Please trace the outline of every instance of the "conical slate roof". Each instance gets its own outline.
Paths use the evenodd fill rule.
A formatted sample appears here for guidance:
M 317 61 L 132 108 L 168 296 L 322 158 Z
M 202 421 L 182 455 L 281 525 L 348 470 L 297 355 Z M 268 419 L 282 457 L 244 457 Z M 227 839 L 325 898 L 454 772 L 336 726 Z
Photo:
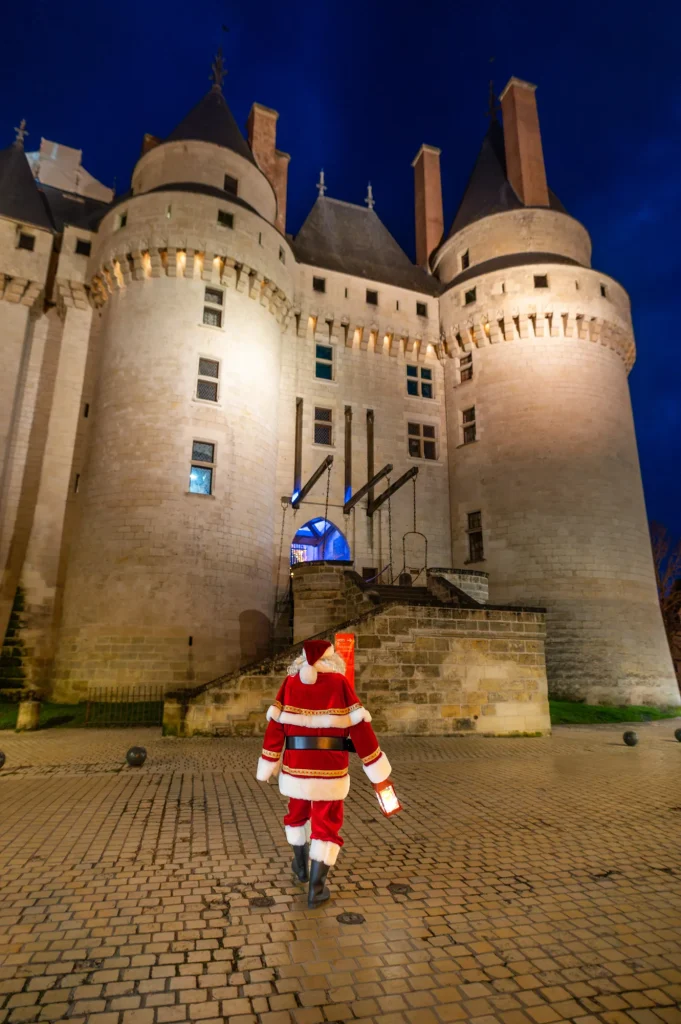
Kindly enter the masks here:
M 0 151 L 0 216 L 9 218 L 38 227 L 53 230 L 49 215 L 40 192 L 35 182 L 21 143 L 17 141 L 7 149 Z
M 483 141 L 477 160 L 451 227 L 447 237 L 451 237 L 463 228 L 476 221 L 493 214 L 524 208 L 524 204 L 520 200 L 507 179 L 503 130 L 501 125 L 497 120 L 493 120 Z M 565 209 L 553 192 L 549 188 L 549 205 L 551 209 L 564 213 Z
M 429 294 L 439 294 L 438 281 L 412 263 L 373 210 L 331 198 L 319 196 L 294 241 L 294 249 L 299 262 Z
M 254 157 L 235 120 L 219 87 L 215 85 L 169 135 L 165 141 L 195 140 L 207 142 L 232 150 L 255 165 Z

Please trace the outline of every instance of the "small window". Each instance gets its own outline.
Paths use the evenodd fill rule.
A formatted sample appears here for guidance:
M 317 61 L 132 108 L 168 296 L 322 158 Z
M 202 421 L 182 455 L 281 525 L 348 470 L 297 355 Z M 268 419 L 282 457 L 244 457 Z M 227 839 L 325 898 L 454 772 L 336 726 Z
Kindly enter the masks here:
M 230 228 L 234 228 L 234 217 L 232 213 L 224 210 L 218 210 L 217 220 L 218 224 Z
M 465 292 L 464 300 L 466 305 L 472 304 L 476 302 L 476 289 L 475 287 Z
M 238 181 L 239 180 L 228 174 L 225 174 L 224 179 L 224 191 L 232 195 L 236 196 L 238 193 Z
M 280 246 L 279 249 L 279 259 L 284 265 L 286 261 L 286 254 L 284 248 Z
M 258 239 L 258 243 L 262 248 L 262 232 L 259 232 Z
M 378 305 L 378 293 L 376 290 L 372 290 L 366 289 L 366 303 L 376 306 Z
M 411 457 L 432 460 L 437 460 L 436 440 L 435 427 L 430 425 L 410 422 L 408 425 L 408 452 Z
M 35 236 L 22 232 L 18 234 L 17 248 L 26 250 L 33 251 L 35 246 Z
M 89 403 L 85 403 L 84 406 L 83 410 L 83 414 L 84 418 L 88 418 L 89 417 L 89 413 L 90 407 Z
M 201 441 L 194 441 L 192 447 L 192 455 L 189 484 L 190 493 L 210 495 L 213 490 L 213 478 L 215 463 L 215 444 Z
M 319 277 L 313 277 L 313 290 L 319 293 L 325 293 L 326 289 L 326 279 Z
M 125 228 L 127 224 L 127 220 L 128 216 L 126 211 L 118 215 L 117 222 L 117 229 L 119 230 Z
M 607 298 L 607 289 L 605 284 L 601 283 L 600 286 L 600 293 L 602 297 Z
M 484 560 L 484 553 L 483 538 L 481 518 L 481 512 L 478 511 L 467 514 L 467 528 L 469 551 L 468 563 L 478 562 Z
M 80 479 L 80 474 L 76 473 L 78 474 L 75 474 L 74 487 L 74 493 L 78 493 L 79 489 Z
M 461 383 L 462 382 L 472 379 L 473 374 L 472 357 L 472 353 L 467 353 L 461 357 L 459 362 L 460 374 Z
M 502 293 L 506 293 L 506 286 L 504 282 L 502 282 L 501 285 L 501 291 Z
M 399 311 L 399 300 L 396 300 L 396 311 Z
M 166 219 L 171 219 L 172 215 L 172 204 L 168 204 L 166 208 Z
M 218 327 L 222 327 L 222 316 L 223 292 L 218 289 L 206 287 L 205 291 L 203 315 L 203 323 L 210 326 Z
M 469 268 L 470 264 L 470 258 L 469 249 L 461 255 L 461 270 L 464 271 Z
M 541 288 L 547 288 L 549 287 L 547 275 L 534 275 L 534 286 L 536 289 Z
M 471 407 L 462 411 L 463 444 L 468 444 L 476 441 L 476 412 L 475 407 Z
M 348 290 L 347 286 L 344 290 L 344 296 L 347 300 L 348 296 Z
M 197 399 L 206 401 L 217 402 L 218 396 L 219 361 L 200 357 L 199 362 L 196 395 Z
M 77 255 L 90 256 L 91 252 L 91 242 L 87 240 L 83 239 L 76 239 L 75 252 Z
M 407 385 L 407 393 L 411 396 L 432 399 L 433 395 L 432 369 L 413 365 L 406 365 Z
M 332 423 L 332 410 L 330 409 L 315 407 L 314 437 L 314 444 L 327 445 L 331 446 L 333 444 Z
M 316 378 L 324 380 L 333 380 L 333 347 L 321 344 L 316 344 L 315 374 Z
M 427 304 L 425 303 L 417 302 L 416 307 L 417 316 L 424 317 L 428 317 Z

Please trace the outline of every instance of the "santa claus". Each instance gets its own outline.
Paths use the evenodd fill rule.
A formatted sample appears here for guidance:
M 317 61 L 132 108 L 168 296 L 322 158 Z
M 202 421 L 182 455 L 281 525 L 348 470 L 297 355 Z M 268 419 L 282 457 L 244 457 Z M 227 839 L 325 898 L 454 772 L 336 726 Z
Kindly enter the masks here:
M 267 711 L 268 724 L 257 769 L 257 779 L 264 782 L 279 772 L 279 791 L 289 798 L 288 811 L 284 818 L 287 839 L 293 848 L 293 873 L 302 884 L 309 881 L 308 906 L 313 909 L 331 896 L 325 882 L 330 868 L 334 865 L 343 842 L 339 834 L 343 820 L 343 802 L 349 791 L 349 752 L 354 750 L 361 757 L 365 772 L 376 789 L 390 777 L 391 765 L 381 750 L 371 724 L 371 715 L 362 705 L 345 675 L 345 664 L 327 640 L 312 640 L 303 643 L 303 652 L 292 664 L 274 702 Z

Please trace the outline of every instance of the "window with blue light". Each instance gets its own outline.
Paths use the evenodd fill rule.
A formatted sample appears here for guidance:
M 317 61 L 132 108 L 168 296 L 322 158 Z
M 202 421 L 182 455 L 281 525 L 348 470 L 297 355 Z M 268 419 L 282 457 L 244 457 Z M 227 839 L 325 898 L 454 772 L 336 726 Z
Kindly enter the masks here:
M 316 348 L 315 375 L 318 379 L 329 380 L 333 380 L 333 347 L 317 343 Z
M 215 464 L 215 447 L 213 443 L 194 440 L 192 447 L 192 456 L 189 483 L 189 493 L 211 495 L 213 491 L 213 479 Z
M 410 396 L 426 398 L 430 399 L 433 398 L 433 388 L 432 369 L 413 365 L 407 365 L 406 369 L 407 379 L 407 392 Z

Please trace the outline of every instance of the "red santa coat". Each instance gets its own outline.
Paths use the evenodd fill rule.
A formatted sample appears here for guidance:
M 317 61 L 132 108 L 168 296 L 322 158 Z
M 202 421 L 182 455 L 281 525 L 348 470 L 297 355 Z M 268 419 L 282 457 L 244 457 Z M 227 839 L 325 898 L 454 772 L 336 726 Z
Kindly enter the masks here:
M 261 756 L 258 761 L 257 778 L 263 782 L 279 771 L 279 787 L 282 794 L 299 799 L 315 801 L 344 800 L 349 790 L 349 751 L 284 749 L 286 736 L 313 736 L 350 737 L 363 764 L 364 770 L 372 783 L 384 782 L 391 774 L 390 762 L 381 750 L 371 724 L 371 716 L 361 703 L 348 680 L 339 671 L 326 671 L 324 661 L 335 667 L 330 657 L 317 664 L 318 671 L 315 683 L 307 684 L 301 680 L 299 671 L 287 677 L 267 713 L 268 722 Z

